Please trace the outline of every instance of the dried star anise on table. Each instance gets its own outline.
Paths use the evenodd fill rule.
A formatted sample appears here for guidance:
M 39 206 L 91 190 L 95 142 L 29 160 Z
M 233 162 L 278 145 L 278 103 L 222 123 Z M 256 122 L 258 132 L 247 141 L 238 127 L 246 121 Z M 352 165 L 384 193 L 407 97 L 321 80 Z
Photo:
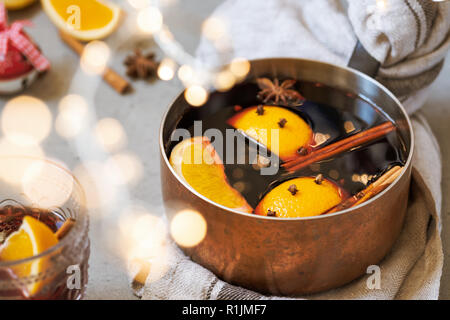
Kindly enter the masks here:
M 261 91 L 258 93 L 257 98 L 261 100 L 265 103 L 271 103 L 276 105 L 280 104 L 290 106 L 298 106 L 302 105 L 305 98 L 297 91 L 292 88 L 296 81 L 294 80 L 285 80 L 280 84 L 278 79 L 271 80 L 267 78 L 258 78 L 256 81 Z
M 127 67 L 127 75 L 133 78 L 138 79 L 147 79 L 155 75 L 159 65 L 159 62 L 156 61 L 156 57 L 154 53 L 142 54 L 141 49 L 136 49 L 132 55 L 130 55 L 125 59 L 124 63 Z

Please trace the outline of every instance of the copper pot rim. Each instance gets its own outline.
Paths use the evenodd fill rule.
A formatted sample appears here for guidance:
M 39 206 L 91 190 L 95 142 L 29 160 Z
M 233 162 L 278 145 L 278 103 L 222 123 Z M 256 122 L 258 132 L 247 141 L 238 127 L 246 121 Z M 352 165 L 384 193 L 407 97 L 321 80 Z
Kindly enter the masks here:
M 179 176 L 172 167 L 165 151 L 163 136 L 164 126 L 169 113 L 177 101 L 185 90 L 184 90 L 173 99 L 163 116 L 159 131 L 159 146 L 161 155 L 165 164 L 176 179 L 180 183 L 195 196 L 212 205 L 229 213 L 236 214 L 249 218 L 274 221 L 282 222 L 323 219 L 327 219 L 346 214 L 350 214 L 366 206 L 368 206 L 382 197 L 393 189 L 402 178 L 406 174 L 407 170 L 402 170 L 401 174 L 384 190 L 371 199 L 356 206 L 330 214 L 306 217 L 289 218 L 281 219 L 277 217 L 262 216 L 251 213 L 247 213 L 220 205 L 204 196 L 191 187 L 183 178 Z M 261 62 L 273 60 L 280 60 L 301 61 L 324 64 L 336 68 L 342 69 L 355 74 L 361 77 L 377 86 L 381 89 L 394 101 L 406 120 L 411 140 L 408 157 L 403 168 L 408 168 L 411 166 L 415 143 L 415 139 L 410 118 L 402 104 L 392 92 L 382 84 L 371 77 L 353 68 L 343 66 L 339 66 L 334 64 L 312 59 L 277 57 L 271 58 L 266 58 L 249 60 L 250 63 L 255 62 Z M 380 106 L 377 107 L 384 111 Z

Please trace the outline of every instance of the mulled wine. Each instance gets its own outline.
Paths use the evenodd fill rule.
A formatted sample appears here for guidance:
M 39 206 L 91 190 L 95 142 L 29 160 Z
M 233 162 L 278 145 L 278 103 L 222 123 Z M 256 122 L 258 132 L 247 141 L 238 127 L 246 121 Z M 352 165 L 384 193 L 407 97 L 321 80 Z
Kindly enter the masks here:
M 85 197 L 81 186 L 69 171 L 55 163 L 43 159 L 15 156 L 0 157 L 0 168 L 9 168 L 8 172 L 3 169 L 0 181 L 0 299 L 82 299 L 88 279 L 88 261 L 90 250 L 88 234 L 89 221 L 85 206 Z
M 283 184 L 283 198 L 300 192 L 289 192 L 298 188 L 296 184 L 284 183 L 291 181 L 302 184 L 304 182 L 295 179 L 306 177 L 315 178 L 319 175 L 337 188 L 340 199 L 335 200 L 335 204 L 359 193 L 392 168 L 403 166 L 406 160 L 406 151 L 402 139 L 386 114 L 377 106 L 362 97 L 318 83 L 297 80 L 291 89 L 305 97 L 301 102 L 294 104 L 278 99 L 277 103 L 261 101 L 261 87 L 254 82 L 237 85 L 228 92 L 213 92 L 205 105 L 199 108 L 190 108 L 180 120 L 172 137 L 172 142 L 167 151 L 170 156 L 179 143 L 181 135 L 185 137 L 184 129 L 188 131 L 191 137 L 205 136 L 214 146 L 215 151 L 223 163 L 224 171 L 228 184 L 240 193 L 250 207 L 258 211 L 263 199 L 279 186 Z M 286 164 L 293 160 L 298 161 L 282 153 L 283 144 L 296 143 L 288 140 L 303 139 L 301 135 L 294 136 L 301 124 L 296 117 L 303 120 L 311 132 L 311 140 L 305 132 L 305 144 L 298 145 L 297 154 L 299 158 L 312 154 L 327 147 L 332 150 L 335 144 L 343 141 L 358 134 L 362 135 L 369 130 L 375 131 L 387 124 L 393 128 L 371 140 L 365 139 L 358 145 L 349 147 L 330 157 L 322 158 L 298 170 L 288 170 Z M 260 121 L 263 127 L 269 120 L 276 124 L 281 136 L 286 127 L 295 123 L 296 128 L 292 128 L 286 138 L 280 140 L 279 151 L 273 153 L 267 141 L 261 141 L 261 135 L 251 133 L 255 131 L 255 121 Z M 263 174 L 261 169 L 270 164 L 277 168 L 269 174 Z M 270 206 L 264 208 L 268 210 L 265 214 L 270 216 L 272 211 Z M 203 193 L 199 188 L 190 183 L 198 192 Z M 236 135 L 229 135 L 230 130 L 234 130 Z M 271 115 L 274 119 L 262 120 Z M 317 203 L 322 200 L 310 198 Z M 245 118 L 247 123 L 237 120 Z M 179 174 L 183 175 L 183 170 L 177 170 Z M 204 193 L 202 194 L 214 201 L 216 201 Z M 255 149 L 259 150 L 255 159 Z M 264 151 L 260 157 L 260 150 Z

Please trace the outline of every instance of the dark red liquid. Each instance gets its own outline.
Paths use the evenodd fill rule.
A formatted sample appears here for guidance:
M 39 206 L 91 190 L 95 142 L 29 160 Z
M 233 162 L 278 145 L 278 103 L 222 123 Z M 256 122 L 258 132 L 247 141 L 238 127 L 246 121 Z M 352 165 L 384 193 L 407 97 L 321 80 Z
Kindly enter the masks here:
M 30 297 L 25 288 L 18 285 L 14 288 L 9 287 L 12 282 L 18 280 L 13 268 L 5 267 L 0 267 L 0 299 L 45 299 L 68 300 L 81 298 L 87 281 L 87 275 L 89 251 L 89 246 L 87 242 L 87 246 L 79 249 L 84 252 L 76 252 L 76 256 L 83 257 L 77 261 L 67 261 L 67 266 L 58 264 L 57 268 L 50 263 L 49 267 L 58 271 L 53 275 L 50 282 L 43 287 L 43 292 L 39 292 Z M 40 209 L 10 205 L 0 208 L 0 245 L 4 242 L 9 235 L 19 229 L 25 216 L 31 216 L 44 223 L 55 233 L 63 224 L 66 219 L 63 215 L 55 211 L 51 211 Z M 69 265 L 76 264 L 80 265 L 81 277 L 83 283 L 80 289 L 69 289 L 67 285 L 67 280 L 69 276 L 66 269 Z M 66 250 L 72 249 L 63 247 L 59 254 L 66 254 Z
M 225 163 L 225 171 L 230 184 L 244 183 L 245 187 L 241 192 L 251 206 L 255 207 L 266 193 L 282 182 L 299 176 L 314 176 L 321 172 L 324 177 L 336 183 L 347 192 L 352 195 L 365 188 L 368 183 L 376 178 L 391 167 L 405 162 L 405 152 L 401 138 L 395 131 L 383 138 L 350 151 L 342 153 L 333 158 L 322 161 L 293 173 L 289 173 L 281 167 L 275 175 L 261 175 L 247 159 L 246 164 Z M 313 132 L 328 135 L 328 139 L 321 147 L 332 143 L 351 135 L 388 121 L 388 117 L 377 107 L 359 97 L 340 90 L 309 82 L 297 82 L 296 89 L 307 99 L 302 106 L 290 107 L 284 106 L 302 117 L 311 127 Z M 261 103 L 256 97 L 259 90 L 255 83 L 244 83 L 225 93 L 216 92 L 211 95 L 209 101 L 200 108 L 191 108 L 179 122 L 177 127 L 188 129 L 193 137 L 193 121 L 202 121 L 203 132 L 211 128 L 219 129 L 226 138 L 225 129 L 233 129 L 225 122 L 237 112 L 233 106 L 238 105 L 245 108 L 257 105 Z M 255 143 L 244 137 L 246 144 L 245 154 L 249 153 L 248 148 L 255 147 Z M 226 159 L 226 150 L 216 150 L 222 159 Z M 350 122 L 355 129 L 349 132 L 346 126 Z M 169 155 L 172 148 L 179 141 L 174 141 L 168 148 Z M 364 177 L 359 180 L 354 177 Z M 235 153 L 237 161 L 237 149 Z

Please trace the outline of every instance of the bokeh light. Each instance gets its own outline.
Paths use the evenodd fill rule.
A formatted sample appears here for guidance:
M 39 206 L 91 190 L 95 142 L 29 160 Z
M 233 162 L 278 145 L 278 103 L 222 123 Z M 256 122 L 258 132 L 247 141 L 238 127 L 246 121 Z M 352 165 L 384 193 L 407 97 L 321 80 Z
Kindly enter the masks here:
M 163 17 L 161 13 L 158 8 L 152 7 L 148 7 L 143 9 L 138 13 L 137 22 L 138 26 L 140 30 L 146 33 L 154 33 L 160 31 L 163 25 Z
M 29 145 L 17 144 L 10 140 L 3 137 L 0 141 L 0 158 L 2 158 L 2 164 L 0 167 L 0 179 L 14 185 L 21 185 L 25 171 L 29 168 L 32 163 L 29 158 L 43 159 L 45 156 L 44 152 L 39 145 Z
M 386 0 L 376 0 L 376 4 L 377 8 L 378 9 L 382 11 L 386 10 L 388 5 L 388 1 Z
M 236 82 L 236 78 L 232 72 L 227 70 L 222 70 L 224 71 L 219 72 L 216 76 L 214 83 L 215 88 L 219 91 L 226 91 L 230 89 L 234 86 Z
M 6 138 L 20 145 L 30 145 L 37 144 L 44 140 L 50 133 L 52 126 L 52 116 L 50 111 L 46 104 L 40 100 L 36 98 L 28 96 L 20 96 L 10 100 L 3 109 L 1 120 L 2 130 Z
M 168 58 L 164 58 L 161 62 L 158 68 L 157 73 L 160 79 L 167 81 L 172 79 L 174 76 L 175 72 L 176 64 L 172 59 Z
M 171 222 L 170 227 L 170 232 L 172 237 L 178 245 L 185 247 L 193 247 L 199 244 L 205 238 L 207 230 L 207 224 L 203 216 L 199 212 L 191 210 L 183 210 L 175 215 Z
M 176 5 L 177 4 L 179 0 L 159 0 L 161 4 L 161 6 L 165 7 L 172 6 Z
M 55 166 L 54 164 L 41 161 L 32 161 L 25 171 L 22 180 L 22 187 L 25 194 L 32 202 L 34 204 L 44 208 L 56 207 L 65 203 L 72 193 L 74 182 L 72 176 L 62 169 Z
M 185 84 L 187 84 L 191 82 L 194 76 L 194 72 L 193 68 L 189 65 L 183 65 L 178 69 L 178 73 L 177 74 L 179 79 Z
M 134 184 L 138 182 L 142 177 L 143 173 L 143 166 L 139 158 L 135 155 L 129 152 L 124 152 L 112 156 L 106 163 L 106 170 L 110 173 L 114 183 L 119 185 L 130 184 Z
M 106 118 L 99 120 L 95 128 L 95 136 L 98 143 L 106 150 L 112 152 L 120 149 L 125 145 L 127 140 L 125 132 L 121 123 L 117 120 L 113 118 Z
M 161 41 L 162 42 L 166 44 L 169 43 L 173 43 L 174 39 L 175 40 L 174 36 L 171 32 L 168 27 L 163 25 L 163 26 L 159 33 L 159 37 Z
M 124 210 L 119 221 L 119 237 L 115 233 L 114 240 L 118 241 L 118 248 L 124 258 L 129 261 L 131 277 L 142 283 L 146 281 L 155 281 L 164 276 L 168 268 L 170 249 L 167 244 L 167 238 L 168 232 L 166 224 L 163 219 L 148 212 L 145 208 L 137 206 L 132 206 Z
M 187 102 L 191 105 L 196 107 L 201 106 L 207 101 L 208 97 L 208 92 L 202 86 L 198 85 L 191 85 L 185 90 L 185 94 L 184 95 Z
M 55 124 L 55 129 L 58 134 L 63 137 L 68 139 L 74 137 L 80 133 L 85 126 L 88 115 L 88 105 L 84 98 L 78 95 L 71 94 L 66 96 L 60 101 L 59 106 L 59 113 L 56 119 Z
M 110 55 L 110 49 L 105 42 L 96 40 L 91 42 L 86 45 L 81 57 L 81 67 L 86 73 L 91 74 L 103 74 L 107 66 Z
M 142 9 L 148 6 L 149 2 L 149 0 L 128 0 L 129 3 L 133 8 L 138 9 Z
M 158 253 L 162 246 L 166 242 L 167 234 L 167 228 L 162 218 L 151 214 L 143 208 L 135 207 L 126 208 L 122 214 L 119 223 L 120 232 L 122 236 L 121 241 L 126 246 L 123 246 L 125 254 L 130 258 L 147 258 Z
M 206 19 L 203 23 L 202 28 L 202 32 L 204 36 L 208 39 L 212 41 L 217 41 L 224 37 L 227 33 L 227 29 L 225 24 L 223 20 L 217 17 L 211 17 Z
M 243 58 L 236 58 L 234 59 L 233 59 L 229 66 L 230 71 L 231 71 L 238 80 L 241 80 L 247 76 L 247 75 L 250 71 L 251 66 L 248 60 Z
M 73 172 L 85 191 L 87 207 L 91 209 L 99 209 L 113 204 L 117 199 L 118 190 L 115 184 L 111 182 L 110 173 L 105 169 L 105 165 L 95 161 L 88 161 L 76 166 Z M 99 210 L 95 211 L 98 216 L 105 212 Z

